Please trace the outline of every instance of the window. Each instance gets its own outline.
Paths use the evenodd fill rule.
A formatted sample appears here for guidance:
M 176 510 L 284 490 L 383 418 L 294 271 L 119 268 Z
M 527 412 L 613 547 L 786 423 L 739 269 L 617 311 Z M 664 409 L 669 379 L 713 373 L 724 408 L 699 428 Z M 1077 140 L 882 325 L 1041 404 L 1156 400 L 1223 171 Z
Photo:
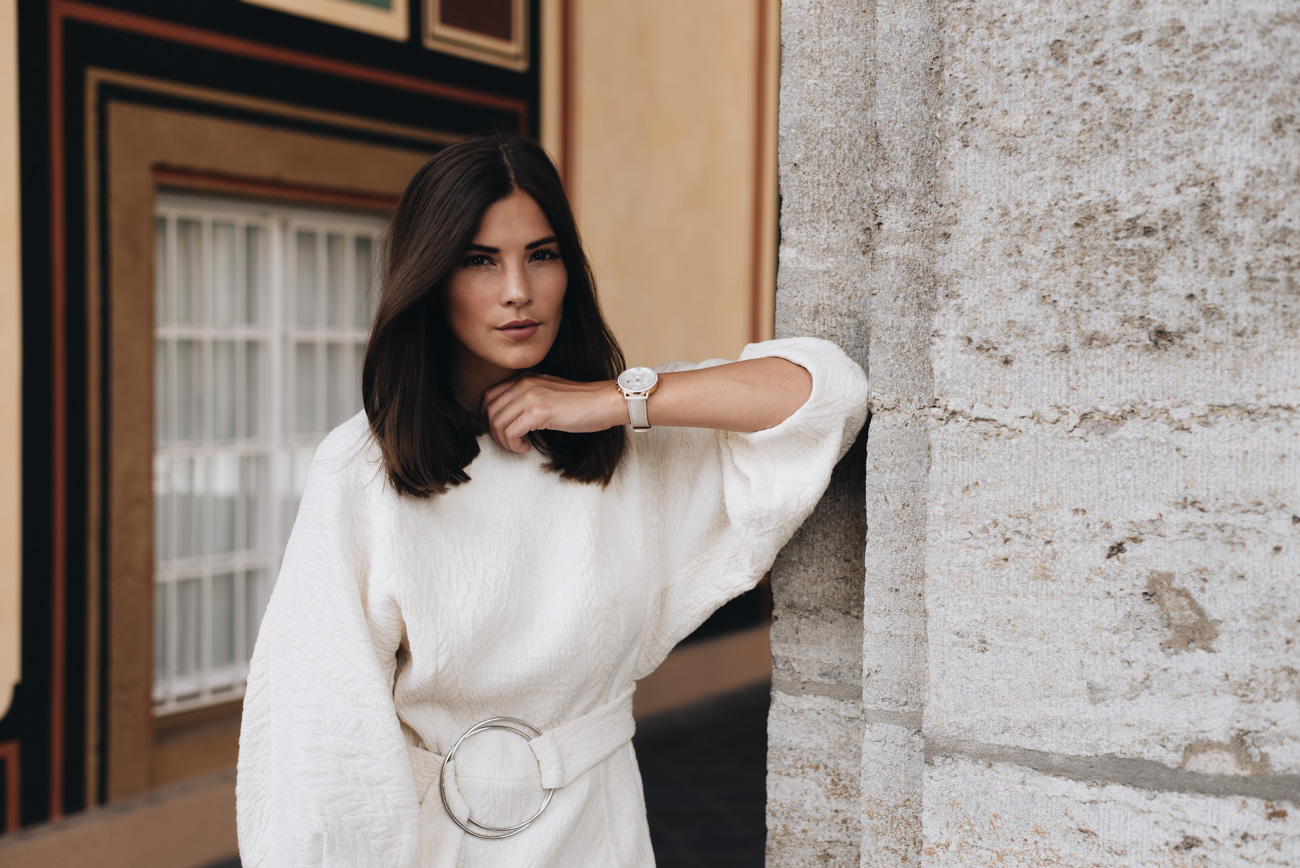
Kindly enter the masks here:
M 154 710 L 160 716 L 242 696 L 254 639 L 296 511 L 314 449 L 328 431 L 360 410 L 360 370 L 371 313 L 371 282 L 380 218 L 356 213 L 293 208 L 177 194 L 160 194 L 155 213 L 155 377 L 154 496 L 155 525 Z

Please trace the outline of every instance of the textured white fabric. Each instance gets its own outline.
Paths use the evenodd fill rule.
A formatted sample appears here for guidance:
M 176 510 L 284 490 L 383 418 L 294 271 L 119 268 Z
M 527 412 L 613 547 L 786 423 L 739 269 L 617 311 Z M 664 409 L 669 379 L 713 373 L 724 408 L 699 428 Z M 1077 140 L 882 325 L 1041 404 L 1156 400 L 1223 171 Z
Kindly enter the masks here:
M 245 868 L 324 866 L 653 866 L 639 773 L 630 742 L 557 791 L 547 811 L 519 836 L 483 841 L 462 833 L 445 814 L 435 785 L 419 792 L 407 745 L 442 754 L 473 724 L 493 716 L 519 717 L 545 732 L 609 702 L 658 665 L 672 648 L 723 603 L 754 585 L 818 501 L 836 464 L 864 422 L 868 395 L 863 371 L 831 343 L 801 337 L 749 345 L 740 358 L 783 357 L 812 372 L 813 394 L 795 414 L 773 429 L 751 434 L 668 428 L 628 436 L 629 448 L 609 487 L 574 483 L 544 469 L 542 455 L 508 453 L 484 437 L 468 483 L 425 501 L 398 497 L 386 483 L 362 414 L 331 432 L 319 449 L 253 655 L 241 733 L 237 790 L 240 851 Z M 456 755 L 457 787 L 478 821 L 506 827 L 532 814 L 541 798 L 539 763 L 523 738 L 490 731 L 467 739 Z

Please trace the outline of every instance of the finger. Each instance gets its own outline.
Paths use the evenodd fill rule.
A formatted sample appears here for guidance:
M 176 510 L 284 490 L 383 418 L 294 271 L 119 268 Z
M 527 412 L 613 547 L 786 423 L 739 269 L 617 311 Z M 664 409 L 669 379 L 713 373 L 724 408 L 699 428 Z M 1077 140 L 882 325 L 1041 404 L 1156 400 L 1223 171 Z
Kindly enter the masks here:
M 531 449 L 531 444 L 526 438 L 529 433 L 546 427 L 544 423 L 545 412 L 543 408 L 536 406 L 531 406 L 521 413 L 501 429 L 511 451 L 526 453 Z
M 485 392 L 480 410 L 485 413 L 488 407 L 509 391 L 519 385 L 525 377 L 514 377 L 503 381 L 490 388 Z
M 535 383 L 510 390 L 498 398 L 491 408 L 488 416 L 489 426 L 499 444 L 510 451 L 526 452 L 528 445 L 523 439 L 526 434 L 542 426 L 544 420 L 539 419 L 538 408 L 544 396 Z

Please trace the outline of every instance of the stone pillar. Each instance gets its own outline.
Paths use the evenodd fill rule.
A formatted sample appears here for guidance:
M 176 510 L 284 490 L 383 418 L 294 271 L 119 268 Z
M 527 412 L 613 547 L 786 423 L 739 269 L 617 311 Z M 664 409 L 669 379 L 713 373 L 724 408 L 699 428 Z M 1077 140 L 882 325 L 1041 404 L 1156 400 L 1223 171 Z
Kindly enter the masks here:
M 825 499 L 773 568 L 773 698 L 769 724 L 768 865 L 853 865 L 858 861 L 861 805 L 863 548 L 866 537 L 863 483 L 865 448 L 860 440 L 837 470 Z M 865 367 L 868 347 L 866 268 L 870 218 L 861 204 L 868 200 L 871 91 L 863 80 L 872 62 L 874 18 L 868 5 L 837 0 L 788 0 L 782 3 L 782 58 L 778 155 L 782 199 L 776 321 L 776 335 L 816 335 L 834 340 Z
M 828 335 L 869 365 L 875 397 L 865 464 L 845 462 L 824 504 L 777 563 L 769 790 L 769 865 L 1111 866 L 1300 865 L 1300 344 L 1300 16 L 1279 0 L 985 2 L 794 0 L 783 5 L 780 161 L 782 205 L 777 332 Z

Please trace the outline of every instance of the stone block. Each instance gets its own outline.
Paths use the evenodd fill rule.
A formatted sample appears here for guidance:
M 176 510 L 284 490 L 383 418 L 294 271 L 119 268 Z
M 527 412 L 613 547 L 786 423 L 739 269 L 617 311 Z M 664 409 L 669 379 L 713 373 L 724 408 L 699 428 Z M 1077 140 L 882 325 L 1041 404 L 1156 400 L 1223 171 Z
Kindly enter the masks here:
M 868 711 L 863 731 L 861 766 L 861 868 L 902 868 L 921 865 L 922 826 L 921 821 L 921 781 L 924 770 L 924 746 L 918 727 L 871 721 Z
M 863 724 L 859 702 L 807 695 L 788 695 L 774 689 L 769 720 L 767 865 L 791 868 L 802 866 L 857 866 L 859 855 L 861 790 L 859 784 Z
M 1120 785 L 1087 783 L 1045 775 L 1013 764 L 984 762 L 963 758 L 935 757 L 927 769 L 923 810 L 924 864 L 929 868 L 1083 868 L 1189 868 L 1212 865 L 1218 868 L 1290 868 L 1300 863 L 1300 819 L 1294 803 L 1276 803 L 1258 799 L 1139 789 Z
M 1300 389 L 1300 84 L 1300 21 L 1291 7 L 1267 0 L 1201 3 L 1055 3 L 952 3 L 944 10 L 945 104 L 942 115 L 940 251 L 941 299 L 935 322 L 935 390 L 946 405 L 987 406 L 1049 421 L 1092 414 L 1100 424 L 1186 412 L 1295 410 Z
M 1300 596 L 1294 592 L 1300 557 L 1300 425 L 1224 418 L 1182 430 L 1137 419 L 1103 435 L 1038 424 L 1022 431 L 985 421 L 949 418 L 933 430 L 926 602 L 929 620 L 930 700 L 926 710 L 926 733 L 1067 755 L 1141 758 L 1193 772 L 1245 776 L 1300 772 Z

